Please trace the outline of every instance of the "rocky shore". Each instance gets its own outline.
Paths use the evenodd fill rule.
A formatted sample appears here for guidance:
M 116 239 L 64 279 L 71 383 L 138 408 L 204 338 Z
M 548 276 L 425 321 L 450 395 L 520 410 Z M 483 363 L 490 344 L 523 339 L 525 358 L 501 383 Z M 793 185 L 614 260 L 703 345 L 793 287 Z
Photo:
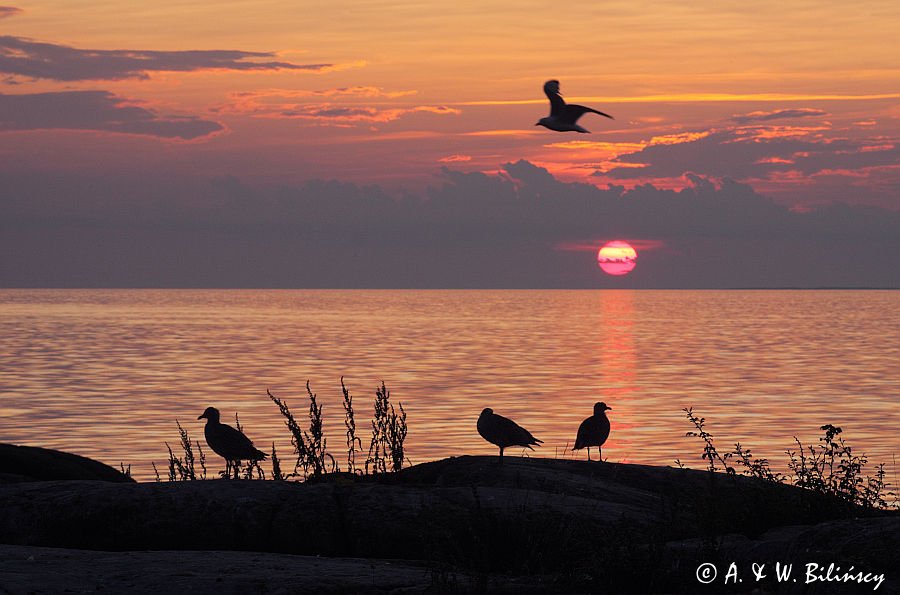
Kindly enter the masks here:
M 900 593 L 900 515 L 849 508 L 843 503 L 793 487 L 687 469 L 579 461 L 508 457 L 501 466 L 495 457 L 466 456 L 417 465 L 396 474 L 370 477 L 335 476 L 307 482 L 210 480 L 174 483 L 143 483 L 90 480 L 25 481 L 8 472 L 0 489 L 0 587 L 0 593 L 105 592 L 279 593 L 308 592 L 698 592 L 872 592 L 872 583 L 816 581 L 808 585 L 802 572 L 808 562 L 885 574 L 877 593 Z M 751 564 L 795 563 L 797 583 L 777 583 L 770 569 L 767 578 L 754 580 Z M 698 582 L 697 569 L 701 563 L 715 564 L 719 574 L 708 586 Z M 723 583 L 732 562 L 743 582 Z

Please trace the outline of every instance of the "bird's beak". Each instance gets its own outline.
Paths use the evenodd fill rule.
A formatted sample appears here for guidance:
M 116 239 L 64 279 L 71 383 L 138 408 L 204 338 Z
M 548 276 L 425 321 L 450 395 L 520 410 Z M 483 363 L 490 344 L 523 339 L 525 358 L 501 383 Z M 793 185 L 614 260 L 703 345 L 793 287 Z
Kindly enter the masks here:
M 201 414 L 197 419 L 199 420 L 205 418 L 205 414 Z

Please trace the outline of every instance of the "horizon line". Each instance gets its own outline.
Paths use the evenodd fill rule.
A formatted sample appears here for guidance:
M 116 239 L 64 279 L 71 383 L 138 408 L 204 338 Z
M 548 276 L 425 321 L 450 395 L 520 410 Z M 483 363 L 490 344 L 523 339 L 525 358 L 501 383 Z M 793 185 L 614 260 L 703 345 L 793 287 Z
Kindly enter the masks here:
M 899 291 L 900 286 L 826 286 L 779 286 L 763 287 L 755 286 L 701 287 L 251 287 L 199 286 L 50 286 L 0 287 L 0 291 L 57 290 L 88 291 L 92 290 L 137 291 L 155 290 L 168 291 L 612 291 L 832 291 Z

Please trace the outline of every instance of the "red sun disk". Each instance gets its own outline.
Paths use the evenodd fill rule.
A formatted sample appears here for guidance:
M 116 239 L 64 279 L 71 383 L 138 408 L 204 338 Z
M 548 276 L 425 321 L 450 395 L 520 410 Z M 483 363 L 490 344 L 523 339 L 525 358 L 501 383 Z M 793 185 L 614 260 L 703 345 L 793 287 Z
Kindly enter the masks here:
M 637 254 L 636 250 L 629 244 L 623 241 L 616 240 L 607 243 L 599 250 L 597 256 L 598 264 L 603 271 L 609 275 L 618 276 L 626 275 L 633 270 L 636 264 Z

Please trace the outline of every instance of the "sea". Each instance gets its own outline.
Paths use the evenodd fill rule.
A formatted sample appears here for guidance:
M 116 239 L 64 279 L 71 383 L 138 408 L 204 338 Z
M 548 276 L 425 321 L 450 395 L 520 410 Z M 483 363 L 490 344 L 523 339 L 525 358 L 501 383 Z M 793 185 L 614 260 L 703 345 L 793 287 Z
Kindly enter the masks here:
M 245 433 L 265 452 L 274 447 L 289 468 L 292 450 L 290 435 L 267 390 L 286 402 L 302 425 L 308 422 L 307 382 L 323 409 L 326 446 L 339 466 L 346 466 L 347 452 L 341 378 L 352 396 L 358 437 L 368 449 L 375 392 L 383 382 L 398 413 L 401 404 L 407 416 L 406 456 L 414 464 L 457 455 L 497 455 L 497 449 L 477 435 L 476 420 L 486 406 L 520 424 L 544 442 L 535 450 L 507 449 L 507 456 L 586 458 L 586 453 L 571 451 L 578 426 L 598 400 L 607 403 L 613 431 L 601 454 L 606 461 L 703 468 L 703 443 L 685 433 L 694 429 L 684 410 L 700 415 L 720 452 L 729 452 L 737 442 L 782 471 L 797 442 L 816 446 L 824 424 L 842 427 L 844 440 L 873 464 L 883 462 L 890 478 L 898 479 L 895 459 L 900 451 L 900 291 L 856 290 L 633 290 L 282 290 L 0 289 L 0 442 L 53 448 L 91 457 L 116 467 L 124 464 L 138 480 L 155 480 L 154 461 L 164 477 L 168 445 L 179 452 L 178 423 L 205 447 L 201 414 L 208 405 L 220 409 L 224 421 L 234 425 L 236 415 Z M 206 449 L 211 476 L 225 467 L 223 461 Z

